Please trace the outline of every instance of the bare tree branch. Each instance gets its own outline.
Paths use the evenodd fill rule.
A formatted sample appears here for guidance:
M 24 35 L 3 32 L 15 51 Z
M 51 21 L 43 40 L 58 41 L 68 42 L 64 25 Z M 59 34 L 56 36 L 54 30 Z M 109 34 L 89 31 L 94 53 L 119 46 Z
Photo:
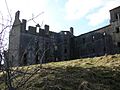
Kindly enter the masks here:
M 13 69 L 15 68 L 11 66 L 8 60 L 8 56 L 0 56 L 4 58 L 5 59 L 3 59 L 5 63 L 6 61 L 6 67 L 3 67 L 2 71 L 4 75 L 5 80 L 4 81 L 5 85 L 6 83 L 5 88 L 9 90 L 13 90 L 14 88 L 14 90 L 21 87 L 25 85 L 28 80 L 31 80 L 29 79 L 39 71 L 41 66 L 42 66 L 42 61 L 46 52 L 48 49 L 46 49 L 43 53 L 40 59 L 40 66 L 36 67 L 33 73 L 30 73 L 29 71 L 29 67 L 31 66 L 28 66 L 26 70 L 22 71 L 20 71 L 24 69 L 25 68 L 16 67 L 16 69 Z M 9 9 L 8 5 L 6 0 L 5 1 L 6 6 L 10 19 L 11 20 L 7 19 L 6 18 L 7 22 L 5 25 L 2 21 L 0 24 L 2 27 L 1 31 L 0 32 L 0 50 L 1 48 L 3 52 L 5 50 L 4 47 L 8 44 L 4 44 L 3 46 L 3 44 L 5 37 L 6 30 L 9 29 L 9 32 L 13 26 L 14 27 L 21 25 L 21 23 L 19 24 L 13 25 L 15 26 L 11 25 L 12 21 L 12 17 L 10 12 Z M 28 44 L 24 52 L 23 51 L 23 55 L 22 54 L 20 62 L 24 61 L 23 60 L 23 56 L 28 48 L 29 47 L 31 42 L 32 42 L 33 38 L 32 37 Z M 34 15 L 32 18 L 28 20 L 27 21 L 27 22 L 31 21 L 31 20 L 35 22 L 35 21 L 34 19 L 38 17 L 45 12 L 41 12 L 41 13 L 34 17 Z M 22 76 L 20 81 L 17 80 L 17 78 L 20 74 Z M 40 48 L 35 52 L 35 56 L 37 55 L 40 49 Z M 2 20 L 4 20 L 3 17 L 2 13 L 1 12 Z M 27 74 L 29 74 L 29 77 L 26 77 Z M 16 85 L 15 81 L 18 82 Z M 1 63 L 1 59 L 0 61 Z M 43 25 L 43 22 L 42 23 Z
M 42 12 L 37 15 L 38 16 L 33 17 L 26 22 L 28 22 L 35 19 L 36 18 L 43 14 L 45 12 Z
M 12 22 L 12 18 L 8 5 L 6 0 L 5 1 L 6 7 L 11 20 L 10 22 Z

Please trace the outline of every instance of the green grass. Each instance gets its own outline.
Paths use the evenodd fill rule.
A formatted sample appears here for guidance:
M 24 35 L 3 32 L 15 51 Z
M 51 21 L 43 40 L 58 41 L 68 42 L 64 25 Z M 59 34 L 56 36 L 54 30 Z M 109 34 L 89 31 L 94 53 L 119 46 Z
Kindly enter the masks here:
M 21 90 L 120 90 L 120 55 L 118 54 L 114 55 L 111 55 L 98 57 L 81 59 L 74 60 L 68 61 L 58 62 L 54 62 L 46 64 L 43 64 L 41 69 L 22 87 L 18 89 Z M 35 68 L 39 66 L 40 65 L 31 65 L 29 68 L 25 67 L 21 67 L 22 71 L 29 70 L 29 72 L 33 72 Z M 3 85 L 4 84 L 0 85 L 0 90 L 1 90 Z

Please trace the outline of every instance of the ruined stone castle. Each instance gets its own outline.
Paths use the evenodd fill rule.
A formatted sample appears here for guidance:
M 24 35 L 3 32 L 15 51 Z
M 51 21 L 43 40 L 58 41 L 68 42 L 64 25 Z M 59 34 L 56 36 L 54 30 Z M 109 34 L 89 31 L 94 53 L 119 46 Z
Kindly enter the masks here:
M 47 25 L 44 26 L 44 29 L 41 28 L 39 24 L 38 24 L 34 27 L 30 25 L 26 31 L 26 25 L 27 21 L 23 19 L 22 21 L 19 19 L 20 11 L 17 11 L 15 15 L 15 19 L 9 36 L 9 51 L 8 49 L 9 57 L 9 62 L 14 66 L 29 65 L 34 64 L 51 62 L 58 61 L 73 59 L 85 57 L 89 57 L 100 56 L 107 54 L 113 54 L 120 53 L 120 7 L 113 8 L 115 9 L 110 10 L 110 24 L 106 26 L 96 30 L 77 36 L 74 36 L 73 33 L 74 31 L 72 26 L 69 31 L 62 31 L 58 33 L 50 31 L 49 30 L 49 26 Z

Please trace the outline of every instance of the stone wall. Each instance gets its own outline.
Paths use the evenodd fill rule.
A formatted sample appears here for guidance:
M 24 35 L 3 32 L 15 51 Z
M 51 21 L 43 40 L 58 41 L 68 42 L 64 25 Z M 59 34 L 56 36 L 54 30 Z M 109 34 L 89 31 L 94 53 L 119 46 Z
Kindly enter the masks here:
M 26 29 L 26 25 L 27 21 L 24 19 L 23 18 L 22 23 L 19 19 L 19 15 L 20 11 L 16 12 L 15 19 L 12 29 L 10 32 L 9 47 L 9 59 L 10 63 L 14 66 L 28 65 L 42 63 L 46 63 L 55 61 L 59 61 L 73 59 L 84 57 L 90 57 L 99 56 L 107 54 L 113 54 L 120 53 L 120 7 L 117 7 L 117 8 L 110 10 L 110 15 L 111 19 L 110 20 L 110 24 L 106 26 L 90 32 L 77 36 L 75 36 L 73 35 L 74 31 L 72 27 L 71 27 L 69 31 L 62 31 L 58 33 L 50 31 L 49 28 L 48 24 L 44 26 L 44 29 L 41 29 L 39 24 L 38 24 L 35 26 L 29 26 L 27 31 Z M 42 57 L 42 62 L 41 60 Z

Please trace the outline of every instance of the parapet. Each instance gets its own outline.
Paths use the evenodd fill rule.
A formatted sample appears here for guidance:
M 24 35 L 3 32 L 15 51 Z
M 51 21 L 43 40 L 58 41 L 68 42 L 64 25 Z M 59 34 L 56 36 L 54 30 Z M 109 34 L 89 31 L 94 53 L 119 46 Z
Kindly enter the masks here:
M 48 35 L 49 33 L 49 25 L 45 25 L 44 28 L 45 29 L 41 29 L 39 24 L 38 23 L 35 27 L 33 26 L 29 26 L 27 31 L 26 29 L 26 20 L 23 19 L 22 22 L 22 33 L 27 33 L 37 35 L 43 36 L 44 35 Z
M 72 28 L 71 26 L 69 31 L 62 31 L 59 33 L 63 36 L 66 36 L 71 37 L 75 35 L 73 35 L 74 31 L 73 26 Z
M 28 28 L 28 32 L 32 34 L 36 34 L 36 27 L 30 26 Z

